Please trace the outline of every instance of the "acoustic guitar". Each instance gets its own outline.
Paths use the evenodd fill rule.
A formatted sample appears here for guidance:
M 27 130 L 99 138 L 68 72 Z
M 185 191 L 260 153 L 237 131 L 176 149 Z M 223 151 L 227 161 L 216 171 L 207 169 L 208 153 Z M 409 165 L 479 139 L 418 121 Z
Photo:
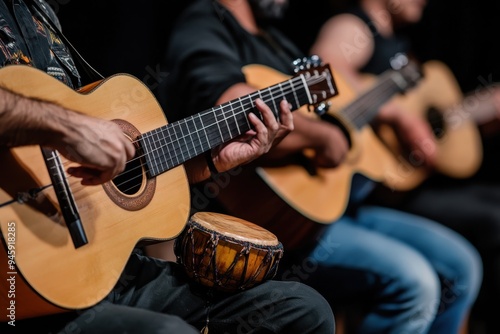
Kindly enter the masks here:
M 404 150 L 396 144 L 388 129 L 384 129 L 384 141 L 376 134 L 370 125 L 380 106 L 391 98 L 405 105 L 410 112 L 418 112 L 432 123 L 438 141 L 439 157 L 436 170 L 454 177 L 466 177 L 478 168 L 480 160 L 480 139 L 474 125 L 465 118 L 459 122 L 453 112 L 443 109 L 459 101 L 460 96 L 445 67 L 436 62 L 429 62 L 420 67 L 407 66 L 399 70 L 390 70 L 383 74 L 361 95 L 357 94 L 339 74 L 334 74 L 341 95 L 329 101 L 331 105 L 323 118 L 338 124 L 345 130 L 351 144 L 351 148 L 344 162 L 336 168 L 314 168 L 306 152 L 280 166 L 261 166 L 245 169 L 241 175 L 232 177 L 230 182 L 221 188 L 217 197 L 220 203 L 229 213 L 259 224 L 277 235 L 287 250 L 297 248 L 315 240 L 325 225 L 331 224 L 343 215 L 349 201 L 352 179 L 355 174 L 361 174 L 375 181 L 399 190 L 406 190 L 416 186 L 432 172 L 424 167 L 412 164 L 404 155 Z M 257 87 L 280 80 L 283 74 L 259 65 L 253 65 L 244 69 L 248 82 Z M 253 206 L 247 204 L 259 197 L 259 203 Z M 404 91 L 405 95 L 397 94 Z
M 400 191 L 407 191 L 415 188 L 431 175 L 437 173 L 453 178 L 460 179 L 472 176 L 479 168 L 483 159 L 483 150 L 480 132 L 470 109 L 464 107 L 464 96 L 451 70 L 443 62 L 432 60 L 423 64 L 423 80 L 419 85 L 402 97 L 397 97 L 395 103 L 399 104 L 402 110 L 411 113 L 428 122 L 435 136 L 437 153 L 434 168 L 423 167 L 422 160 L 412 152 L 408 152 L 400 146 L 392 129 L 385 127 L 381 129 L 378 134 L 383 142 L 396 157 L 386 173 L 382 184 L 391 190 Z
M 116 122 L 137 148 L 137 156 L 127 162 L 125 171 L 111 181 L 99 186 L 82 186 L 78 180 L 67 176 L 65 171 L 69 166 L 56 151 L 38 146 L 30 146 L 0 150 L 3 172 L 0 184 L 0 224 L 4 245 L 0 260 L 9 266 L 2 273 L 13 277 L 14 285 L 3 279 L 0 285 L 0 301 L 4 314 L 8 305 L 15 304 L 15 318 L 19 319 L 71 309 L 81 309 L 94 305 L 105 297 L 117 283 L 121 273 L 132 251 L 137 245 L 169 240 L 178 236 L 188 221 L 190 210 L 190 192 L 182 163 L 240 135 L 251 129 L 247 114 L 256 111 L 254 102 L 259 96 L 272 108 L 278 118 L 279 101 L 286 99 L 293 110 L 305 105 L 314 105 L 337 94 L 335 83 L 329 66 L 305 61 L 297 75 L 271 86 L 176 122 L 168 124 L 161 108 L 152 93 L 141 81 L 130 75 L 118 74 L 75 91 L 41 71 L 27 66 L 8 66 L 0 69 L 0 87 L 22 95 L 51 102 L 88 115 Z M 40 303 L 33 308 L 27 307 L 35 300 Z M 43 302 L 50 306 L 42 309 Z

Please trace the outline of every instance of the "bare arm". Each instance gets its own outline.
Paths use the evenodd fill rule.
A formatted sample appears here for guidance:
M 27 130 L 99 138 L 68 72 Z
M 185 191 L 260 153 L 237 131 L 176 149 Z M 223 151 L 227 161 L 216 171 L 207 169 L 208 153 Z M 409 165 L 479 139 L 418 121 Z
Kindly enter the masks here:
M 461 115 L 465 115 L 472 118 L 484 135 L 493 135 L 500 132 L 500 85 L 496 82 L 484 87 L 468 93 L 460 105 L 456 109 Z
M 20 96 L 0 88 L 0 146 L 13 147 L 28 145 L 37 145 L 49 147 L 57 150 L 68 159 L 81 165 L 67 171 L 74 176 L 81 178 L 84 185 L 92 185 L 107 182 L 124 169 L 126 161 L 134 156 L 135 150 L 131 142 L 127 140 L 123 133 L 115 123 L 83 115 L 46 102 L 34 100 Z
M 366 75 L 360 71 L 371 57 L 374 51 L 374 42 L 373 35 L 368 26 L 359 18 L 350 14 L 341 14 L 333 17 L 324 24 L 312 48 L 311 52 L 319 55 L 324 62 L 328 62 L 351 86 L 355 91 L 360 92 L 367 88 Z M 380 112 L 377 116 L 377 124 L 386 124 L 393 128 L 401 143 L 409 149 L 419 151 L 427 164 L 432 165 L 436 153 L 435 140 L 429 125 L 423 120 L 406 113 L 394 100 L 390 100 L 380 108 Z
M 349 14 L 339 14 L 327 20 L 321 28 L 315 41 L 309 53 L 319 55 L 323 62 L 330 64 L 334 70 L 338 72 L 359 92 L 363 87 L 363 78 L 360 72 L 361 68 L 369 61 L 374 49 L 374 41 L 372 33 L 364 22 L 356 16 Z

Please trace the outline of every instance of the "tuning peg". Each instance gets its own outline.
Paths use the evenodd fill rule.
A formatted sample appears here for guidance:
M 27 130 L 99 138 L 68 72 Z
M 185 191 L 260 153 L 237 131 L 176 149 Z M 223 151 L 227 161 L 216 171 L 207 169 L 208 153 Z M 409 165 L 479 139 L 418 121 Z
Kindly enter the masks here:
M 331 102 L 325 103 L 326 102 L 321 102 L 314 107 L 314 111 L 317 115 L 321 116 L 325 114 L 329 109 L 331 105 Z
M 303 58 L 299 58 L 295 60 L 294 60 L 292 64 L 294 68 L 294 72 L 297 73 L 303 70 L 304 68 L 304 60 Z
M 397 53 L 389 60 L 391 67 L 395 70 L 399 70 L 406 66 L 409 62 L 408 56 L 406 54 L 402 53 Z
M 293 64 L 294 68 L 294 72 L 297 73 L 304 70 L 309 69 L 313 67 L 319 67 L 322 63 L 320 57 L 316 55 L 313 55 L 309 57 L 305 57 L 294 60 L 292 64 Z
M 310 64 L 314 67 L 317 67 L 321 65 L 322 63 L 321 58 L 317 55 L 311 55 L 309 59 Z

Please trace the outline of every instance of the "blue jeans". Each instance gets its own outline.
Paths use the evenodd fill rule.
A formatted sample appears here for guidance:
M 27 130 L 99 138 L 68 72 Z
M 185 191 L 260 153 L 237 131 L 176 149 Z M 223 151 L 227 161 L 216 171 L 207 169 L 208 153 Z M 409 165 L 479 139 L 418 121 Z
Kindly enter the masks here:
M 399 334 L 434 333 L 452 334 L 457 333 L 477 295 L 482 279 L 482 263 L 476 250 L 461 236 L 445 227 L 427 219 L 390 209 L 379 207 L 360 207 L 355 217 L 345 216 L 327 228 L 311 252 L 303 259 L 301 279 L 321 293 L 333 305 L 345 302 L 362 305 L 364 317 L 360 321 L 359 333 L 395 333 Z

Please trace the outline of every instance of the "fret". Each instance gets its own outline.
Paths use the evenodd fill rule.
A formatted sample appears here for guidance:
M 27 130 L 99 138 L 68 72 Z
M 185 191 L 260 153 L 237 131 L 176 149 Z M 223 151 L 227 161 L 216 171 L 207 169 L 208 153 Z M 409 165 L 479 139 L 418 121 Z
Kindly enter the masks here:
M 293 86 L 291 82 L 290 84 L 293 95 L 295 99 L 296 104 L 296 108 L 299 108 L 300 104 L 300 102 L 298 98 L 297 93 L 294 86 Z
M 155 150 L 158 156 L 158 160 L 160 160 L 160 164 L 159 164 L 161 168 L 158 168 L 158 170 L 162 170 L 168 167 L 167 162 L 168 151 L 166 150 L 167 146 L 167 141 L 163 132 L 159 131 L 159 129 L 158 129 L 154 132 L 156 133 L 155 144 L 156 148 Z
M 212 110 L 214 117 L 215 121 L 214 124 L 216 125 L 219 132 L 221 142 L 224 142 L 224 138 L 222 130 L 219 123 L 219 116 L 220 116 L 218 112 L 217 111 L 222 107 L 217 107 L 219 108 L 213 108 Z
M 252 103 L 254 107 L 253 109 L 255 110 L 255 114 L 263 121 L 263 117 L 261 113 L 255 109 L 257 108 L 256 107 L 253 101 L 252 102 Z M 261 100 L 265 102 L 267 104 L 268 102 L 263 98 L 261 92 L 263 91 L 261 90 L 260 90 L 256 92 Z
M 200 138 L 197 129 L 195 121 L 193 117 L 190 117 L 185 120 L 186 132 L 188 133 L 189 139 L 189 145 L 191 145 L 191 148 L 188 154 L 190 157 L 194 157 L 198 155 L 204 151 L 200 151 Z
M 248 103 L 246 108 L 247 112 L 245 112 L 245 115 L 248 119 L 249 112 L 253 113 L 262 121 L 263 119 L 261 114 L 257 109 L 255 104 L 255 100 L 259 97 L 260 97 L 260 91 L 255 91 L 257 92 L 252 93 L 247 96 L 248 98 Z M 249 124 L 249 128 L 247 129 L 252 129 L 252 124 Z
M 175 147 L 177 143 L 173 138 L 172 132 L 174 130 L 171 124 L 170 124 L 157 130 L 161 133 L 161 137 L 163 137 L 165 141 L 164 147 L 163 147 L 161 152 L 157 147 L 153 153 L 158 155 L 162 154 L 163 158 L 162 160 L 161 167 L 165 169 L 170 168 L 175 165 L 174 159 L 176 158 L 175 151 Z M 162 169 L 158 168 L 158 173 L 162 173 Z
M 196 127 L 197 129 L 197 133 L 200 140 L 201 151 L 203 152 L 207 151 L 211 148 L 209 143 L 209 139 L 202 117 L 203 113 L 198 113 L 193 119 L 197 125 Z
M 170 123 L 168 125 L 161 128 L 160 130 L 162 134 L 166 141 L 166 147 L 165 151 L 167 152 L 168 157 L 167 161 L 168 161 L 167 167 L 171 168 L 176 165 L 175 164 L 176 155 L 175 152 L 176 152 L 175 147 L 176 142 L 177 141 L 173 140 L 173 135 L 171 134 L 172 130 L 171 131 L 172 127 Z
M 188 136 L 189 132 L 185 121 L 179 121 L 181 122 L 177 122 L 177 129 L 180 130 L 176 132 L 177 136 L 177 140 L 179 141 L 179 148 L 178 152 L 182 156 L 182 160 L 179 161 L 186 161 L 190 159 L 186 157 L 187 153 L 186 148 L 188 148 L 189 144 L 186 137 Z
M 307 96 L 307 101 L 304 101 L 304 103 L 300 103 L 298 104 L 301 105 L 307 103 L 313 104 L 313 100 L 310 94 L 309 90 L 304 90 Z M 307 86 L 307 83 L 303 74 L 302 76 L 301 74 L 300 79 L 302 80 L 304 88 L 305 87 Z
M 283 97 L 283 99 L 287 100 L 286 95 L 287 94 L 284 94 L 282 86 L 282 83 L 279 83 L 278 86 L 279 89 L 282 97 Z M 276 119 L 279 119 L 279 115 L 278 117 L 279 114 L 277 114 Z
M 238 98 L 239 101 L 243 112 L 245 115 L 246 116 L 241 118 L 244 118 L 245 124 L 246 122 L 247 127 L 245 131 L 251 128 L 251 126 L 246 115 L 246 112 L 244 112 L 246 109 L 244 105 L 243 104 L 242 100 L 243 98 L 242 97 Z M 248 95 L 246 98 L 249 99 Z
M 269 98 L 270 99 L 268 102 L 267 97 L 264 99 L 263 99 L 265 103 L 269 106 L 274 115 L 276 119 L 278 119 L 279 111 L 278 106 L 277 108 L 276 102 L 277 102 L 275 97 L 273 94 L 273 87 L 264 90 L 267 94 L 268 92 Z M 271 101 L 272 105 L 269 104 Z
M 172 127 L 173 133 L 175 137 L 174 143 L 177 143 L 176 148 L 174 156 L 176 159 L 178 164 L 179 164 L 187 160 L 184 156 L 184 153 L 181 147 L 181 143 L 184 139 L 181 131 L 180 124 L 183 122 L 176 122 L 172 124 Z M 182 160 L 179 160 L 179 151 L 182 157 Z
M 161 162 L 160 159 L 158 149 L 157 140 L 157 129 L 156 129 L 151 132 L 151 134 L 148 139 L 151 149 L 151 151 L 153 159 L 153 172 L 156 168 L 156 172 L 160 170 L 159 166 Z
M 229 102 L 230 111 L 226 115 L 226 122 L 228 126 L 230 132 L 231 138 L 233 138 L 241 134 L 238 123 L 237 122 L 237 117 L 243 117 L 247 118 L 244 115 L 244 110 L 240 110 L 238 107 L 234 108 L 233 105 L 233 101 Z
M 173 124 L 168 124 L 163 130 L 162 132 L 164 133 L 166 139 L 168 139 L 168 143 L 166 149 L 169 153 L 168 154 L 168 162 L 165 163 L 166 166 L 175 166 L 178 161 L 177 155 L 176 153 L 177 149 L 176 149 L 179 144 L 179 143 L 176 139 L 177 136 Z
M 154 153 L 155 153 L 151 144 L 151 131 L 149 134 L 143 137 L 143 141 L 145 144 L 144 148 L 147 153 L 146 152 L 146 157 L 149 163 L 148 162 L 149 171 L 151 175 L 155 175 L 159 174 L 155 170 L 155 166 L 156 166 Z
M 168 167 L 166 163 L 171 157 L 170 158 L 170 153 L 168 149 L 168 145 L 169 141 L 165 136 L 164 132 L 159 129 L 157 129 L 158 137 L 159 139 L 158 144 L 161 149 L 161 153 L 163 158 L 163 162 L 162 167 L 166 168 Z
M 234 112 L 232 116 L 232 121 L 236 126 L 236 130 L 238 134 L 242 134 L 242 132 L 238 123 L 238 117 L 247 119 L 245 118 L 247 117 L 241 117 L 242 114 L 244 114 L 244 108 L 239 109 L 240 107 L 235 107 L 238 108 L 238 111 L 239 112 Z M 241 99 L 238 99 L 238 101 L 241 105 Z
M 235 137 L 237 135 L 236 134 L 233 136 L 230 125 L 227 118 L 232 116 L 230 115 L 234 115 L 234 112 L 231 105 L 231 101 L 221 106 L 220 110 L 217 114 L 217 121 L 221 130 L 222 134 L 222 138 L 223 142 L 227 141 Z
M 217 122 L 217 115 L 213 109 L 217 108 L 212 108 L 209 112 L 205 113 L 201 116 L 202 122 L 204 125 L 204 129 L 206 133 L 207 143 L 210 148 L 214 147 L 222 143 L 222 139 L 220 129 Z

